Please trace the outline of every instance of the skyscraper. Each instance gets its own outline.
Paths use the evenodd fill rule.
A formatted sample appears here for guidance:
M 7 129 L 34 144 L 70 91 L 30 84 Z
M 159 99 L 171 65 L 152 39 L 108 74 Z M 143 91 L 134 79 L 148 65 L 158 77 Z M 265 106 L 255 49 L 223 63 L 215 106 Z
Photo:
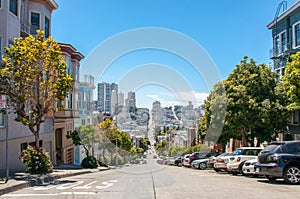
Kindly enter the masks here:
M 117 103 L 117 101 L 118 85 L 114 83 L 110 84 L 111 83 L 101 82 L 103 83 L 98 83 L 98 101 L 98 108 L 97 106 L 98 111 L 103 112 L 107 112 L 112 113 L 115 111 L 113 110 Z

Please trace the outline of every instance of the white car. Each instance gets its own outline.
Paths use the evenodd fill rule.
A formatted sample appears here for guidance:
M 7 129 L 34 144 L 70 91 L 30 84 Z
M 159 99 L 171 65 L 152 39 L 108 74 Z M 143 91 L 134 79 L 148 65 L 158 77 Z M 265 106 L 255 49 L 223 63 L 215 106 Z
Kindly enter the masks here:
M 247 160 L 250 160 L 256 158 L 258 154 L 263 148 L 259 147 L 242 147 L 233 152 L 233 156 L 230 156 L 228 159 L 227 167 L 227 171 L 233 174 L 233 175 L 237 175 L 239 173 L 243 174 L 243 172 L 242 168 L 244 164 Z
M 243 174 L 246 175 L 251 175 L 256 176 L 257 174 L 255 173 L 255 169 L 254 167 L 258 160 L 256 159 L 258 158 L 254 158 L 254 159 L 249 160 L 245 162 L 242 168 Z
M 190 154 L 186 154 L 185 156 L 184 154 L 183 161 L 183 166 L 185 166 L 189 167 L 190 166 L 189 161 Z

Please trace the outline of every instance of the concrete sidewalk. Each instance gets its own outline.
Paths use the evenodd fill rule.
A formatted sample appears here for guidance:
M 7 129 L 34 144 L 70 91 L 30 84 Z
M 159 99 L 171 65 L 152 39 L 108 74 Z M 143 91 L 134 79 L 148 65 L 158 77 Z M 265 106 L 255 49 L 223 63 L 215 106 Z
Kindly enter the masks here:
M 53 172 L 53 173 L 42 175 L 31 175 L 27 173 L 16 173 L 13 177 L 9 179 L 7 183 L 0 181 L 0 195 L 1 195 L 21 189 L 28 187 L 39 185 L 46 183 L 54 182 L 56 180 L 62 178 L 78 175 L 89 173 L 103 171 L 111 169 L 107 167 L 99 167 L 96 169 L 90 169 L 72 168 L 62 167 L 60 168 L 55 168 Z

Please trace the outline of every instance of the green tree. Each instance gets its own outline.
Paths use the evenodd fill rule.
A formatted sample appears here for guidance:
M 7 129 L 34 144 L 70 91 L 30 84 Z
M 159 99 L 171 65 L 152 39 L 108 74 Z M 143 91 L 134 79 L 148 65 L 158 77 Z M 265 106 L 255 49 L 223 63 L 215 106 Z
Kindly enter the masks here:
M 271 139 L 278 134 L 278 132 L 285 130 L 287 124 L 288 112 L 286 108 L 286 100 L 278 88 L 278 82 L 275 73 L 271 72 L 269 67 L 263 64 L 258 64 L 252 59 L 248 60 L 246 56 L 228 77 L 225 82 L 227 101 L 227 115 L 225 123 L 229 130 L 238 131 L 242 137 L 243 145 L 247 147 L 248 143 L 254 146 L 254 137 L 260 139 L 258 144 L 262 141 Z
M 293 111 L 294 110 L 300 110 L 300 52 L 297 52 L 297 53 L 290 56 L 291 61 L 286 63 L 285 73 L 282 78 L 282 82 L 287 96 L 289 101 L 288 109 Z
M 120 148 L 124 150 L 129 152 L 130 151 L 132 147 L 132 143 L 130 138 L 127 133 L 123 132 L 117 132 L 121 135 L 119 137 L 121 145 L 120 144 Z
M 71 88 L 72 78 L 66 72 L 66 65 L 61 56 L 61 50 L 57 43 L 50 37 L 45 40 L 43 31 L 37 31 L 37 35 L 33 36 L 31 35 L 25 38 L 17 38 L 14 40 L 14 44 L 7 48 L 3 58 L 4 63 L 4 67 L 0 68 L 0 93 L 5 93 L 8 97 L 8 102 L 10 106 L 16 114 L 16 121 L 20 122 L 28 127 L 35 137 L 36 146 L 39 147 L 39 142 L 40 126 L 44 121 L 44 116 L 50 112 L 57 110 L 55 106 L 56 101 L 65 99 L 67 93 Z
M 99 142 L 99 137 L 96 133 L 95 129 L 96 128 L 91 125 L 84 125 L 77 127 L 71 134 L 71 135 L 67 137 L 71 137 L 73 141 L 74 145 L 82 145 L 84 148 L 86 152 L 86 156 L 89 157 L 90 155 L 89 151 L 92 146 L 97 142 Z
M 198 125 L 198 132 L 201 140 L 217 142 L 219 138 L 221 135 L 221 133 L 224 134 L 224 129 L 226 112 L 227 104 L 224 82 L 218 82 L 214 87 L 207 98 L 207 99 L 204 104 L 204 114 L 200 121 Z

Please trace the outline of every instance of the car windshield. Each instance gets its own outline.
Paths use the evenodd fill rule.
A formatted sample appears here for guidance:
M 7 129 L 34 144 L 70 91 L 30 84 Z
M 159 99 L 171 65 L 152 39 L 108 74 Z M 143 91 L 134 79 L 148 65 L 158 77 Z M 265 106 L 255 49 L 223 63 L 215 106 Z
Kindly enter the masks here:
M 263 153 L 275 152 L 275 151 L 278 147 L 280 145 L 276 144 L 272 144 L 267 146 L 260 152 Z
M 242 154 L 242 150 L 240 149 L 236 149 L 238 150 L 234 151 L 232 155 L 235 155 L 233 156 L 237 155 L 241 155 Z

